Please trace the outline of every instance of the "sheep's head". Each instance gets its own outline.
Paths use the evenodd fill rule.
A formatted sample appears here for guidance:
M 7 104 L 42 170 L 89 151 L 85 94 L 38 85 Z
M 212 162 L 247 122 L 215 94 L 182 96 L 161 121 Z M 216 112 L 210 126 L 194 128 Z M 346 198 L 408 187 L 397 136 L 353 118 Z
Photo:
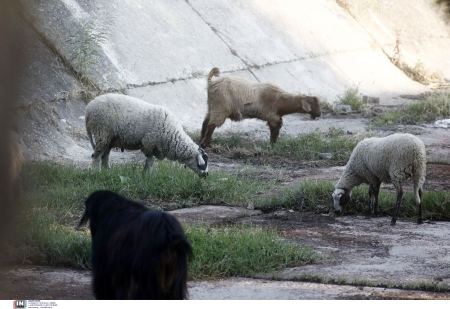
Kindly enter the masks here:
M 310 115 L 311 119 L 314 119 L 321 116 L 321 110 L 319 100 L 317 97 L 313 96 L 307 96 L 305 100 L 307 102 L 303 105 L 307 105 L 307 111 Z
M 347 189 L 340 188 L 336 188 L 332 194 L 333 202 L 334 209 L 336 214 L 341 214 L 342 212 L 342 207 L 344 206 L 350 201 L 351 197 L 351 191 Z
M 201 148 L 198 148 L 198 150 L 194 158 L 193 158 L 186 162 L 186 166 L 188 167 L 198 174 L 199 176 L 204 177 L 208 175 L 208 156 L 205 151 Z

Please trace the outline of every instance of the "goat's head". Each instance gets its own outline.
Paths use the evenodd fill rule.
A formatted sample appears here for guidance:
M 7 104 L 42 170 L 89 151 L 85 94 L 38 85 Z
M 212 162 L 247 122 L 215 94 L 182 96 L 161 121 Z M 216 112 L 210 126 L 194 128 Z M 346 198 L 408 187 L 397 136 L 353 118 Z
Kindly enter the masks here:
M 304 100 L 304 108 L 310 115 L 311 119 L 314 119 L 321 116 L 321 110 L 319 100 L 317 97 L 313 96 L 306 96 Z
M 208 175 L 208 156 L 204 150 L 203 148 L 199 147 L 197 152 L 194 157 L 187 161 L 185 164 L 188 167 L 198 174 L 200 177 L 204 177 Z
M 332 194 L 334 210 L 336 214 L 341 214 L 342 212 L 342 207 L 344 206 L 350 201 L 351 197 L 351 191 L 347 189 L 341 188 L 336 188 Z

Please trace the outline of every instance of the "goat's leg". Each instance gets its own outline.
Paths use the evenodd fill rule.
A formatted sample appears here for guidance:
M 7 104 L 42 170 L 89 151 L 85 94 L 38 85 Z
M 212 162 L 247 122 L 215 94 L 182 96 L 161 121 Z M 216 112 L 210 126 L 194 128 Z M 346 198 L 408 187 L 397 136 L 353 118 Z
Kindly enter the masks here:
M 208 117 L 210 116 L 206 116 L 202 124 L 201 134 L 200 141 L 202 141 L 205 135 L 210 118 Z
M 395 225 L 398 217 L 402 201 L 403 195 L 403 191 L 401 183 L 394 184 L 394 185 L 397 191 L 397 197 L 396 204 L 393 217 L 391 221 L 391 225 Z
M 272 144 L 276 143 L 277 140 L 279 135 L 280 130 L 282 126 L 282 120 L 281 118 L 276 121 L 270 121 L 269 120 L 268 125 L 270 129 L 270 141 Z
M 206 127 L 206 131 L 204 136 L 202 140 L 201 141 L 201 146 L 202 148 L 206 148 L 210 146 L 212 135 L 216 127 L 216 125 L 214 124 L 208 124 Z

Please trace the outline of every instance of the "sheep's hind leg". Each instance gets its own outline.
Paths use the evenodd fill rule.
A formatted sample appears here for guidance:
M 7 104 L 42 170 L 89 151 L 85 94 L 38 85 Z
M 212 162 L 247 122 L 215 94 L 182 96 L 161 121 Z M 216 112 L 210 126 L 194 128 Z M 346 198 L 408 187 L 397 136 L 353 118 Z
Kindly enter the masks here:
M 100 160 L 103 159 L 103 156 L 106 151 L 108 151 L 109 147 L 109 139 L 107 138 L 105 139 L 98 139 L 96 144 L 95 147 L 94 152 L 91 157 L 92 157 L 92 165 L 91 163 L 92 168 L 100 168 Z
M 369 215 L 374 215 L 374 209 L 375 199 L 374 186 L 371 184 L 369 184 L 369 196 L 370 200 L 369 207 Z
M 152 156 L 147 156 L 146 159 L 143 171 L 143 173 L 148 173 L 151 169 L 153 165 L 154 161 L 154 157 Z
M 402 185 L 399 183 L 395 184 L 394 185 L 397 191 L 397 199 L 393 217 L 391 221 L 391 225 L 395 225 L 398 217 L 399 215 L 401 204 L 403 196 L 403 192 Z
M 418 214 L 417 221 L 418 224 L 422 224 L 423 223 L 422 208 L 422 188 L 419 188 L 418 191 L 418 193 L 420 201 L 416 201 L 417 206 L 418 210 Z M 416 188 L 415 189 L 416 191 Z
M 101 156 L 101 165 L 102 169 L 108 169 L 110 168 L 109 161 L 109 157 L 111 149 L 112 148 L 109 148 L 105 150 Z
M 373 187 L 374 203 L 374 207 L 373 205 L 374 211 L 374 215 L 377 216 L 380 214 L 379 203 L 378 204 L 378 199 L 380 188 L 381 182 L 378 181 Z

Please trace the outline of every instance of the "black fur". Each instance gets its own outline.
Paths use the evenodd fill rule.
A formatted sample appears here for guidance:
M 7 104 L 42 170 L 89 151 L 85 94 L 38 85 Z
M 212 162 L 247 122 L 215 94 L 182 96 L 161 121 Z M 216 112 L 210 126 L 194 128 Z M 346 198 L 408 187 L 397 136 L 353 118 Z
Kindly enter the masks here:
M 85 210 L 78 227 L 84 225 L 89 219 L 92 238 L 93 289 L 96 299 L 184 299 L 188 296 L 186 287 L 188 259 L 191 254 L 191 247 L 184 234 L 182 227 L 174 216 L 163 212 L 151 211 L 141 204 L 124 198 L 117 194 L 107 191 L 98 191 L 91 194 L 85 202 Z

